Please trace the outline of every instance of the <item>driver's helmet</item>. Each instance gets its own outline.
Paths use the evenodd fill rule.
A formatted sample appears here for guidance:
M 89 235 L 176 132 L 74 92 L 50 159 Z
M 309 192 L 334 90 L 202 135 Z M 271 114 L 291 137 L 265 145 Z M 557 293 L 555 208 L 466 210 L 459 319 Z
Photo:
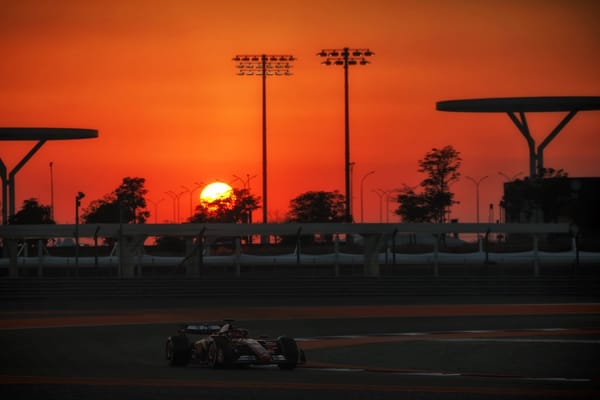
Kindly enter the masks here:
M 227 323 L 228 324 L 224 324 L 219 331 L 219 334 L 225 334 L 229 332 L 231 328 L 231 324 Z

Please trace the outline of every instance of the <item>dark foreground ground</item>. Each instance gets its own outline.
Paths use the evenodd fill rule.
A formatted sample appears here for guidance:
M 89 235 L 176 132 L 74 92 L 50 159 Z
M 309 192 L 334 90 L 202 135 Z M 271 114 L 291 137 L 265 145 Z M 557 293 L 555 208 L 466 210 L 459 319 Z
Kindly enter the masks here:
M 324 296 L 218 296 L 154 297 L 146 295 L 106 297 L 47 295 L 4 299 L 0 313 L 0 394 L 1 398 L 88 399 L 312 399 L 505 399 L 600 398 L 600 303 L 594 295 L 502 295 L 486 296 L 474 295 Z M 214 371 L 204 367 L 175 368 L 167 366 L 163 356 L 164 338 L 174 333 L 179 322 L 212 320 L 231 317 L 257 335 L 289 335 L 297 338 L 307 354 L 308 364 L 293 371 L 283 371 L 268 367 Z
M 81 277 L 0 279 L 0 394 L 1 398 L 86 399 L 311 399 L 555 399 L 600 398 L 600 280 L 595 265 L 580 270 L 569 266 L 539 269 L 537 277 L 532 268 L 458 266 L 442 269 L 437 277 L 429 267 L 376 278 L 356 276 L 332 277 L 317 269 L 281 275 L 281 271 L 247 271 L 240 277 L 232 277 L 231 268 L 216 276 L 192 278 L 164 275 L 125 280 L 108 277 Z M 283 334 L 295 337 L 307 354 L 308 364 L 289 372 L 267 367 L 215 371 L 204 367 L 170 368 L 163 355 L 165 337 L 173 334 L 181 322 L 215 320 L 233 318 L 256 335 L 277 336 Z

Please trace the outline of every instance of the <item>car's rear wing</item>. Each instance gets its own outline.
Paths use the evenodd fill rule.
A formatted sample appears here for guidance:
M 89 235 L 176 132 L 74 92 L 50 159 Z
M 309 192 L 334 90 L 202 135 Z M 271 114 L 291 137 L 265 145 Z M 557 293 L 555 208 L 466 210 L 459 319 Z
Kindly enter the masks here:
M 219 332 L 223 325 L 216 323 L 205 323 L 201 322 L 199 323 L 188 323 L 181 325 L 180 332 L 191 334 L 202 334 L 207 335 Z

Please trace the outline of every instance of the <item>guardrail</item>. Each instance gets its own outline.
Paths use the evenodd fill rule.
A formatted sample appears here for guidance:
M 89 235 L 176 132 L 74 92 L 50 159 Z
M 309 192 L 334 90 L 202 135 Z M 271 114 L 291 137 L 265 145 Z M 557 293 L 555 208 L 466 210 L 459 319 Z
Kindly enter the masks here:
M 428 234 L 434 237 L 432 254 L 424 256 L 434 267 L 434 275 L 439 275 L 439 264 L 449 257 L 440 251 L 440 241 L 445 235 L 471 233 L 488 235 L 493 234 L 527 234 L 533 237 L 533 248 L 531 258 L 535 275 L 539 275 L 539 263 L 543 255 L 538 249 L 538 239 L 540 235 L 557 234 L 577 235 L 577 228 L 569 224 L 469 224 L 363 223 L 252 224 L 220 224 L 118 224 L 6 225 L 0 226 L 0 236 L 8 252 L 9 277 L 18 277 L 19 259 L 17 255 L 17 241 L 31 239 L 43 239 L 63 237 L 74 237 L 76 231 L 79 237 L 97 238 L 102 237 L 113 238 L 119 243 L 118 266 L 118 277 L 129 278 L 139 276 L 138 269 L 144 241 L 148 236 L 177 236 L 186 238 L 189 244 L 184 263 L 188 276 L 198 276 L 204 263 L 210 261 L 204 254 L 203 247 L 206 239 L 222 237 L 240 237 L 252 235 L 271 236 L 293 236 L 299 241 L 301 236 L 318 234 L 335 235 L 360 235 L 363 239 L 364 252 L 361 256 L 364 276 L 380 276 L 381 252 L 387 242 L 396 240 L 400 234 Z M 247 256 L 240 253 L 239 246 L 231 260 L 236 268 L 236 276 L 240 275 L 240 267 Z M 337 251 L 329 262 L 343 264 L 343 255 Z M 574 261 L 580 259 L 579 251 L 575 246 L 570 254 Z M 300 263 L 305 256 L 298 253 L 294 255 L 296 263 Z M 486 251 L 485 262 L 494 261 Z M 42 265 L 45 257 L 40 253 L 38 263 Z M 75 265 L 79 265 L 80 257 L 75 257 Z M 467 262 L 467 256 L 462 255 L 463 263 Z M 391 257 L 397 257 L 396 253 L 391 253 Z M 473 256 L 478 258 L 480 254 Z
M 196 236 L 200 234 L 211 236 L 277 235 L 284 236 L 319 234 L 352 234 L 369 235 L 374 234 L 393 235 L 399 233 L 419 233 L 440 234 L 463 233 L 490 233 L 531 234 L 560 233 L 577 234 L 577 229 L 575 225 L 564 223 L 509 224 L 465 223 L 435 224 L 429 223 L 298 223 L 252 224 L 213 223 L 201 224 L 78 224 L 79 237 L 92 237 L 96 236 L 117 238 L 121 235 L 170 236 Z M 76 224 L 62 224 L 50 225 L 0 225 L 0 238 L 23 239 L 28 238 L 73 237 L 76 231 Z

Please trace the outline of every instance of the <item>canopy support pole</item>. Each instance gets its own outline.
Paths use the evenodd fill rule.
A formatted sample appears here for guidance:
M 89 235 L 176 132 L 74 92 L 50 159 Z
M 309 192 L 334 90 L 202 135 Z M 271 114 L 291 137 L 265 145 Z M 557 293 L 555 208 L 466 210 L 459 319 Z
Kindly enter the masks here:
M 543 153 L 545 149 L 578 112 L 577 110 L 571 110 L 551 132 L 547 136 L 537 148 L 537 150 L 535 140 L 531 135 L 524 112 L 519 112 L 519 117 L 513 112 L 507 112 L 507 114 L 525 138 L 528 144 L 529 152 L 530 178 L 542 177 L 544 172 L 544 160 Z

